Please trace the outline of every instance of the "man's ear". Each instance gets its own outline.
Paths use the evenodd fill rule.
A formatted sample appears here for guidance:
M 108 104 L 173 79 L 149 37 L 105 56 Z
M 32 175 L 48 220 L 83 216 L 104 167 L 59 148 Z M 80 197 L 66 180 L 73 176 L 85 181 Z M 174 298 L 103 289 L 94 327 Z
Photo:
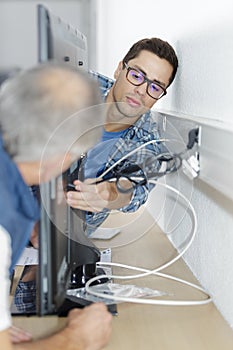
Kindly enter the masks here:
M 116 80 L 119 76 L 119 75 L 123 68 L 123 61 L 120 61 L 117 68 L 114 73 L 114 77 Z

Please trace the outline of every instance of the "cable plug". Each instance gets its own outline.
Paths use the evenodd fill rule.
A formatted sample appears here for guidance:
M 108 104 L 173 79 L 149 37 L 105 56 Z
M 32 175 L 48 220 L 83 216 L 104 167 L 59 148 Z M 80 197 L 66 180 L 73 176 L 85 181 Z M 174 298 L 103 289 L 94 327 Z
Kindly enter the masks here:
M 200 169 L 200 167 L 198 153 L 195 155 L 197 156 L 193 155 L 189 158 L 187 160 L 183 159 L 182 162 L 182 169 L 185 175 L 187 175 L 191 180 L 197 177 L 199 173 Z
M 192 149 L 195 143 L 198 143 L 199 129 L 200 128 L 195 128 L 190 130 L 188 136 L 188 140 L 187 149 Z

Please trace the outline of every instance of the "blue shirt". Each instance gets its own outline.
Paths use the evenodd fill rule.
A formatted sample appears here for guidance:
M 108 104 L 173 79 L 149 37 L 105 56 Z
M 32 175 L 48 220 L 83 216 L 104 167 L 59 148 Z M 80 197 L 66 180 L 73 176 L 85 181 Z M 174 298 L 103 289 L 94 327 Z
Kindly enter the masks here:
M 108 151 L 106 162 L 103 171 L 111 166 L 122 157 L 128 154 L 139 146 L 144 144 L 149 141 L 155 140 L 159 140 L 159 133 L 157 124 L 152 116 L 151 110 L 144 114 L 130 127 L 122 132 L 117 139 L 113 139 L 111 147 Z M 149 192 L 152 187 L 147 184 L 142 186 L 136 186 L 133 193 L 130 203 L 124 207 L 123 207 L 118 210 L 126 213 L 136 211 L 140 206 L 146 202 Z M 146 158 L 151 155 L 156 155 L 161 153 L 161 146 L 159 141 L 144 147 L 143 147 L 135 153 L 129 159 L 130 162 L 136 164 L 144 164 Z M 89 71 L 93 78 L 97 80 L 103 100 L 104 101 L 115 81 L 107 77 L 96 72 Z M 106 219 L 110 212 L 108 209 L 105 209 L 99 213 L 94 213 L 88 212 L 86 216 L 87 225 L 89 226 L 89 232 L 90 232 L 97 227 Z M 160 163 L 156 160 L 153 165 L 155 171 L 160 169 Z M 108 138 L 112 136 L 115 133 L 109 133 Z
M 116 140 L 123 136 L 126 131 L 125 130 L 117 132 L 107 132 L 104 128 L 102 135 L 101 141 L 97 145 L 87 152 L 87 157 L 85 162 L 84 173 L 84 177 L 87 178 L 95 178 L 99 176 L 104 170 L 106 166 L 108 156 L 111 149 L 114 144 L 115 144 Z
M 40 213 L 38 204 L 30 189 L 25 183 L 15 163 L 10 158 L 6 151 L 4 150 L 2 141 L 0 135 L 0 225 L 9 233 L 11 240 L 12 256 L 10 270 L 11 273 L 22 252 L 29 240 L 34 224 L 39 218 Z

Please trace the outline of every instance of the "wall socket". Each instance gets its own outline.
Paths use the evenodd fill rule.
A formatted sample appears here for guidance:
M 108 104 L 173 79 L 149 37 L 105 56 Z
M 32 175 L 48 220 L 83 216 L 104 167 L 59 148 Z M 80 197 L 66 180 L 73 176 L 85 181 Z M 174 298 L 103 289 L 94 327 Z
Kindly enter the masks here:
M 168 112 L 164 110 L 160 110 L 161 116 L 166 116 L 170 123 L 172 123 L 179 132 L 183 135 L 187 134 L 188 130 L 198 127 L 199 131 L 198 136 L 198 144 L 197 148 L 200 168 L 198 174 L 198 178 L 210 185 L 212 187 L 219 191 L 229 198 L 233 200 L 233 125 L 211 119 L 195 117 L 181 114 L 176 112 Z

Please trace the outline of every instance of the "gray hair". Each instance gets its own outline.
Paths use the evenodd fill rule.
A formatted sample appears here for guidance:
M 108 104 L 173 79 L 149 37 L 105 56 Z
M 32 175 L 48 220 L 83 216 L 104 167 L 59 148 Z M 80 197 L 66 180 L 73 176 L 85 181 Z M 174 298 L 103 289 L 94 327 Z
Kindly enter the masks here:
M 100 131 L 103 124 L 103 117 L 102 112 L 93 114 L 93 106 L 100 104 L 99 90 L 93 81 L 88 77 L 86 72 L 77 69 L 70 66 L 50 62 L 45 64 L 40 64 L 28 70 L 21 72 L 14 77 L 9 79 L 1 86 L 0 95 L 0 127 L 3 139 L 4 146 L 13 159 L 17 161 L 26 161 L 39 160 L 44 152 L 48 155 L 55 154 L 61 151 L 66 152 L 76 144 L 79 155 L 94 145 L 100 136 Z

